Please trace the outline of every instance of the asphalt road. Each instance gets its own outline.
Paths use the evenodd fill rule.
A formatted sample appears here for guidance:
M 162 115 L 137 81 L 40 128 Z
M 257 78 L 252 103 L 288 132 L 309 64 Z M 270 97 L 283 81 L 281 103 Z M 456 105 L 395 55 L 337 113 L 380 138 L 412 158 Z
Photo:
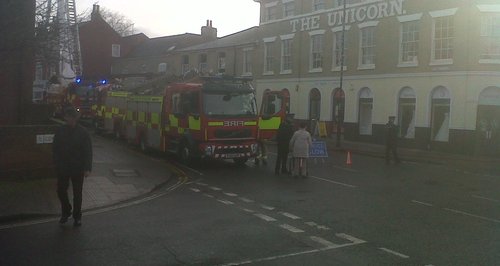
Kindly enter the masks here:
M 175 170 L 179 176 L 176 185 L 166 186 L 138 202 L 84 214 L 83 227 L 60 226 L 54 221 L 0 230 L 0 265 L 282 265 L 498 265 L 500 258 L 500 176 L 470 174 L 442 166 L 410 163 L 385 166 L 383 159 L 352 155 L 352 166 L 346 166 L 345 154 L 338 153 L 325 160 L 310 160 L 310 178 L 304 179 L 273 175 L 274 165 L 256 167 L 249 163 L 242 168 L 230 163 L 208 162 L 189 168 L 182 166 Z M 272 153 L 270 163 L 274 162 Z

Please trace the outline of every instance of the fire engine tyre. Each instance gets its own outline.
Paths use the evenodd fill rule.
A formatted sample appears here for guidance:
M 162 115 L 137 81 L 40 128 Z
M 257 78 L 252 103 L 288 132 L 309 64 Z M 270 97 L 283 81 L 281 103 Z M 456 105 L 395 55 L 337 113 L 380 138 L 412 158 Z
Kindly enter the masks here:
M 234 163 L 240 166 L 243 166 L 248 160 L 248 158 L 236 158 L 232 160 L 234 161 Z

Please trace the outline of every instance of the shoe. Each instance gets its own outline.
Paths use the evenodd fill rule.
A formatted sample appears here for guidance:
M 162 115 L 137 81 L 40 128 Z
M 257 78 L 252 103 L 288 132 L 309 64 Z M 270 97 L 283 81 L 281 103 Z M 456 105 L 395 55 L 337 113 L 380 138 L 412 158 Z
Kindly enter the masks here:
M 80 227 L 82 224 L 80 219 L 75 219 L 73 225 L 75 227 Z
M 65 224 L 68 220 L 69 216 L 61 216 L 60 221 L 59 219 L 59 224 Z

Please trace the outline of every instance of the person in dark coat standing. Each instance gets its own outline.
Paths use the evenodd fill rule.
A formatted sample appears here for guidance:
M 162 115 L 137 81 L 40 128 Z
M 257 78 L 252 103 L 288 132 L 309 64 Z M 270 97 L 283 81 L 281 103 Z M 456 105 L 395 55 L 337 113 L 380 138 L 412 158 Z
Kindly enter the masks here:
M 292 123 L 291 124 L 292 117 L 287 116 L 285 120 L 281 123 L 277 131 L 276 142 L 277 140 L 277 157 L 275 167 L 275 175 L 279 175 L 281 169 L 281 174 L 287 174 L 290 172 L 287 168 L 287 162 L 289 150 L 289 144 L 293 134 L 294 134 Z
M 401 163 L 397 153 L 398 130 L 398 126 L 394 124 L 395 118 L 395 116 L 389 116 L 389 120 L 387 124 L 386 125 L 386 164 L 390 164 L 391 159 L 390 157 L 390 153 L 392 152 L 394 159 L 395 163 L 397 164 Z
M 56 131 L 53 142 L 53 157 L 56 169 L 57 177 L 57 192 L 61 205 L 62 214 L 59 223 L 64 225 L 72 213 L 75 227 L 81 226 L 81 219 L 82 193 L 84 178 L 88 176 L 92 169 L 92 147 L 90 135 L 82 126 L 78 124 L 79 114 L 73 107 L 69 107 L 64 110 L 64 120 L 67 122 Z M 73 211 L 68 196 L 68 189 L 70 180 L 71 180 L 73 191 Z

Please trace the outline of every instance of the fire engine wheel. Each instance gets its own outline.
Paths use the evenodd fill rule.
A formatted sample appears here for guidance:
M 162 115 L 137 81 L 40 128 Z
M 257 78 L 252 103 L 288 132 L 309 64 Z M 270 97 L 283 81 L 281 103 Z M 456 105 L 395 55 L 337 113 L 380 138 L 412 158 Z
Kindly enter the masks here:
M 241 166 L 245 164 L 248 160 L 248 158 L 236 158 L 232 160 L 234 161 L 234 163 Z

